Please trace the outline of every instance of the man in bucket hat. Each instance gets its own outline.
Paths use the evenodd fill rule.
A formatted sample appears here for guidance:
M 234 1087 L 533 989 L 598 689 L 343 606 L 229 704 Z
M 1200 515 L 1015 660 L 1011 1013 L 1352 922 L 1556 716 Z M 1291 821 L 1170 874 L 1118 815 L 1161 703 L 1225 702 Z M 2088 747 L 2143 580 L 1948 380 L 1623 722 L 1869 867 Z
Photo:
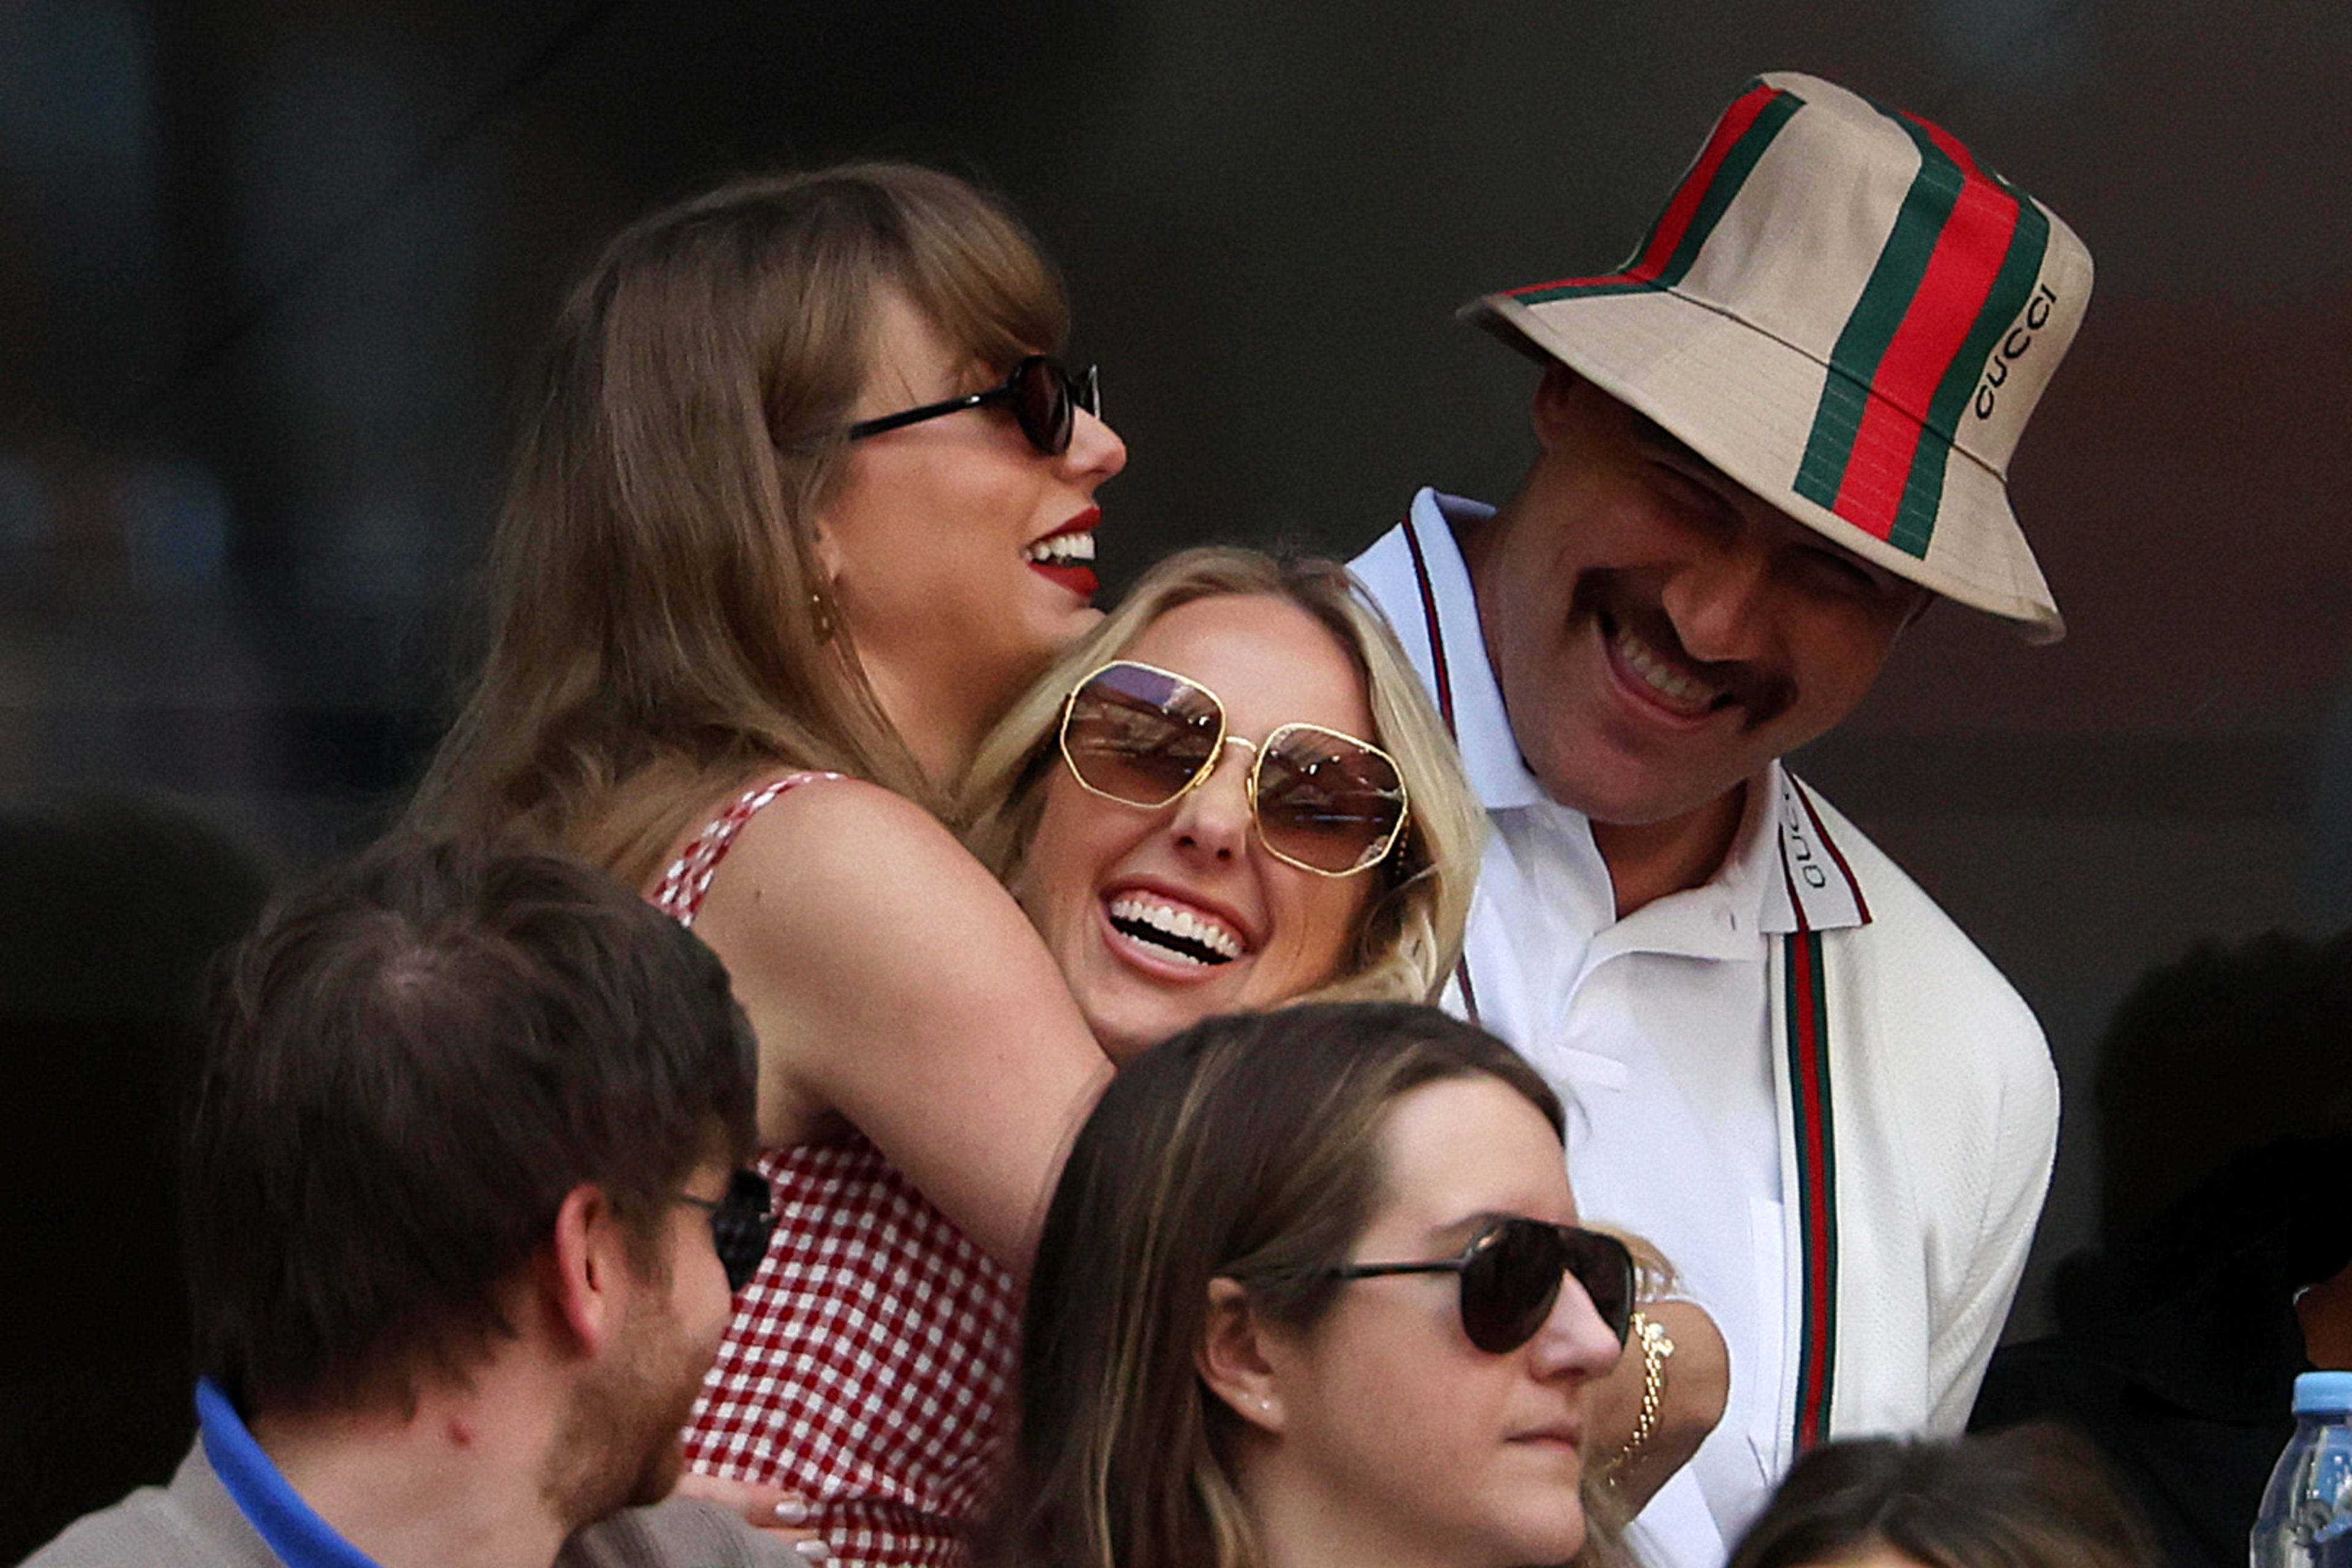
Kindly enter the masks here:
M 1532 414 L 1540 452 L 1517 493 L 1497 510 L 1429 491 L 1355 565 L 1402 637 L 1458 739 L 1495 826 L 1454 1003 L 1515 1042 L 1580 1109 L 1570 1155 L 1585 1211 L 1654 1240 L 1725 1334 L 1732 1381 L 1721 1422 L 1635 1527 L 1654 1562 L 1713 1563 L 1799 1451 L 1843 1432 L 1960 1429 L 2023 1265 L 2053 1155 L 2057 1088 L 2039 1027 L 2016 993 L 1914 883 L 1778 760 L 1838 722 L 1870 688 L 1901 628 L 1939 595 L 2005 619 L 2034 641 L 2058 637 L 2062 621 L 2009 507 L 2004 471 L 2023 425 L 2076 328 L 2092 279 L 2088 254 L 2065 226 L 1939 128 L 1803 75 L 1754 81 L 1727 110 L 1635 257 L 1622 269 L 1487 296 L 1464 313 L 1546 366 Z M 1668 1347 L 1643 1342 L 1644 1373 L 1674 1398 Z M 1639 1466 L 1645 1420 L 1622 1464 Z

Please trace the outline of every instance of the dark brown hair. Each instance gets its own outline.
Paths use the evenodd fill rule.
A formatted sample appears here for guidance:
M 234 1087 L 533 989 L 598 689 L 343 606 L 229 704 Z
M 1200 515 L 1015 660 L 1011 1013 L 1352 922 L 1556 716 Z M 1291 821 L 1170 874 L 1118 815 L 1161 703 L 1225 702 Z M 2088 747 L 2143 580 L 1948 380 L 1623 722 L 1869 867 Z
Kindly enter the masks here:
M 1063 289 L 1024 231 L 999 204 L 952 175 L 905 164 L 866 163 L 736 182 L 645 218 L 618 236 L 572 293 L 559 320 L 495 533 L 483 584 L 489 644 L 467 700 L 422 783 L 411 818 L 435 831 L 494 832 L 519 825 L 642 886 L 666 847 L 723 792 L 779 763 L 847 772 L 941 810 L 953 781 L 928 780 L 880 711 L 847 629 L 823 605 L 813 529 L 841 472 L 848 416 L 867 373 L 878 297 L 894 289 L 976 362 L 1007 368 L 1023 353 L 1057 351 L 1068 327 Z
M 2159 1568 L 2162 1560 L 2146 1522 L 2111 1483 L 2095 1448 L 2071 1428 L 2032 1423 L 1989 1436 L 1937 1440 L 1884 1437 L 1835 1442 L 1815 1449 L 1800 1460 L 1730 1557 L 1727 1568 L 1802 1568 L 1838 1563 L 1873 1550 L 1890 1549 L 1930 1568 Z
M 491 1336 L 508 1331 L 499 1297 L 547 1238 L 564 1194 L 582 1183 L 601 1186 L 648 1259 L 668 1198 L 700 1161 L 745 1159 L 755 1139 L 753 1043 L 719 961 L 690 934 L 594 869 L 564 858 L 466 843 L 394 839 L 289 896 L 230 959 L 194 1085 L 184 1151 L 184 1234 L 198 1367 L 251 1409 L 311 1408 L 404 1395 L 424 1371 L 458 1372 Z
M 1024 1568 L 1247 1568 L 1262 1560 L 1227 1466 L 1231 1411 L 1205 1392 L 1194 1367 L 1213 1278 L 1238 1280 L 1255 1312 L 1293 1330 L 1309 1328 L 1331 1305 L 1339 1285 L 1331 1276 L 1370 1219 L 1381 1177 L 1379 1135 L 1384 1114 L 1398 1097 L 1432 1081 L 1486 1075 L 1514 1088 L 1560 1131 L 1561 1106 L 1538 1074 L 1498 1039 L 1430 1007 L 1395 1003 L 1331 1003 L 1208 1018 L 1125 1065 L 1079 1132 L 1054 1194 L 1033 1268 L 1026 1307 L 1017 1447 L 991 1557 Z

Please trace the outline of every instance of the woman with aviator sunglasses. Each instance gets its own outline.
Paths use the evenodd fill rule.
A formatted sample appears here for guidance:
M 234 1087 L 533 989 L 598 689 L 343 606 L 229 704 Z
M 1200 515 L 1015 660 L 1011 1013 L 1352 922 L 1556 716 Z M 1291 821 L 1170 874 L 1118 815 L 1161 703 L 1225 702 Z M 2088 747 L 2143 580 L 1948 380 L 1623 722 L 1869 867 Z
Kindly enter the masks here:
M 1580 1227 L 1563 1159 L 1561 1106 L 1537 1073 L 1493 1037 L 1424 1006 L 1344 1003 L 1213 1018 L 1142 1054 L 1124 1068 L 1079 1133 L 1049 1209 L 1027 1300 L 1016 1456 L 989 1559 L 992 1568 L 1513 1568 L 1520 1563 L 1620 1561 L 1615 1542 L 1587 1521 L 1584 1484 L 1596 1450 L 1591 1395 L 1619 1357 L 1633 1312 L 1637 1268 L 1622 1241 Z

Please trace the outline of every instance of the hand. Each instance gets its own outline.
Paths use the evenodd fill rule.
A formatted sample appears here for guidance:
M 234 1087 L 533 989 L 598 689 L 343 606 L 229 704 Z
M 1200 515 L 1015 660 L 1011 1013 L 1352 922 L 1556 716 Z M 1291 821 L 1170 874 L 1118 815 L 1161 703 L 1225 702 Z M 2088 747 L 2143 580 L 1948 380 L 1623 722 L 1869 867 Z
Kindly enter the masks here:
M 1628 1516 L 1639 1510 L 1689 1458 L 1722 1418 L 1728 1393 L 1728 1354 L 1722 1333 L 1702 1308 L 1687 1300 L 1643 1302 L 1639 1310 L 1664 1330 L 1675 1351 L 1664 1363 L 1663 1400 L 1657 1424 L 1638 1452 L 1607 1476 Z M 1590 1408 L 1588 1474 L 1599 1473 L 1622 1453 L 1639 1424 L 1644 1384 L 1644 1358 L 1636 1337 L 1607 1377 L 1593 1391 Z
M 822 1563 L 830 1555 L 830 1547 L 818 1531 L 807 1526 L 814 1510 L 798 1492 L 688 1471 L 682 1475 L 671 1496 L 714 1504 L 741 1516 L 748 1523 L 791 1543 L 793 1551 L 809 1563 Z

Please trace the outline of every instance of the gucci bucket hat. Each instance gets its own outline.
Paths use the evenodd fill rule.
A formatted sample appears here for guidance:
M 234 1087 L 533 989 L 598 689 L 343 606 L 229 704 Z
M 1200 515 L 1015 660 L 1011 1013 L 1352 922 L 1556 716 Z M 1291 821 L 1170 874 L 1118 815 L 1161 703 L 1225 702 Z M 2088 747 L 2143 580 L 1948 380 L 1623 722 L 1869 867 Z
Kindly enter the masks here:
M 1535 284 L 1479 299 L 1461 313 L 1539 358 L 1556 360 L 1657 422 L 1743 487 L 1864 558 L 1944 595 L 2010 621 L 2032 641 L 2058 639 L 2064 623 L 2010 506 L 2007 468 L 2025 424 L 2075 333 L 2092 286 L 2092 258 L 2076 235 L 2047 207 L 1985 165 L 1942 128 L 1812 77 L 1778 72 L 1752 81 L 1723 115 L 1635 255 L 1615 272 Z

